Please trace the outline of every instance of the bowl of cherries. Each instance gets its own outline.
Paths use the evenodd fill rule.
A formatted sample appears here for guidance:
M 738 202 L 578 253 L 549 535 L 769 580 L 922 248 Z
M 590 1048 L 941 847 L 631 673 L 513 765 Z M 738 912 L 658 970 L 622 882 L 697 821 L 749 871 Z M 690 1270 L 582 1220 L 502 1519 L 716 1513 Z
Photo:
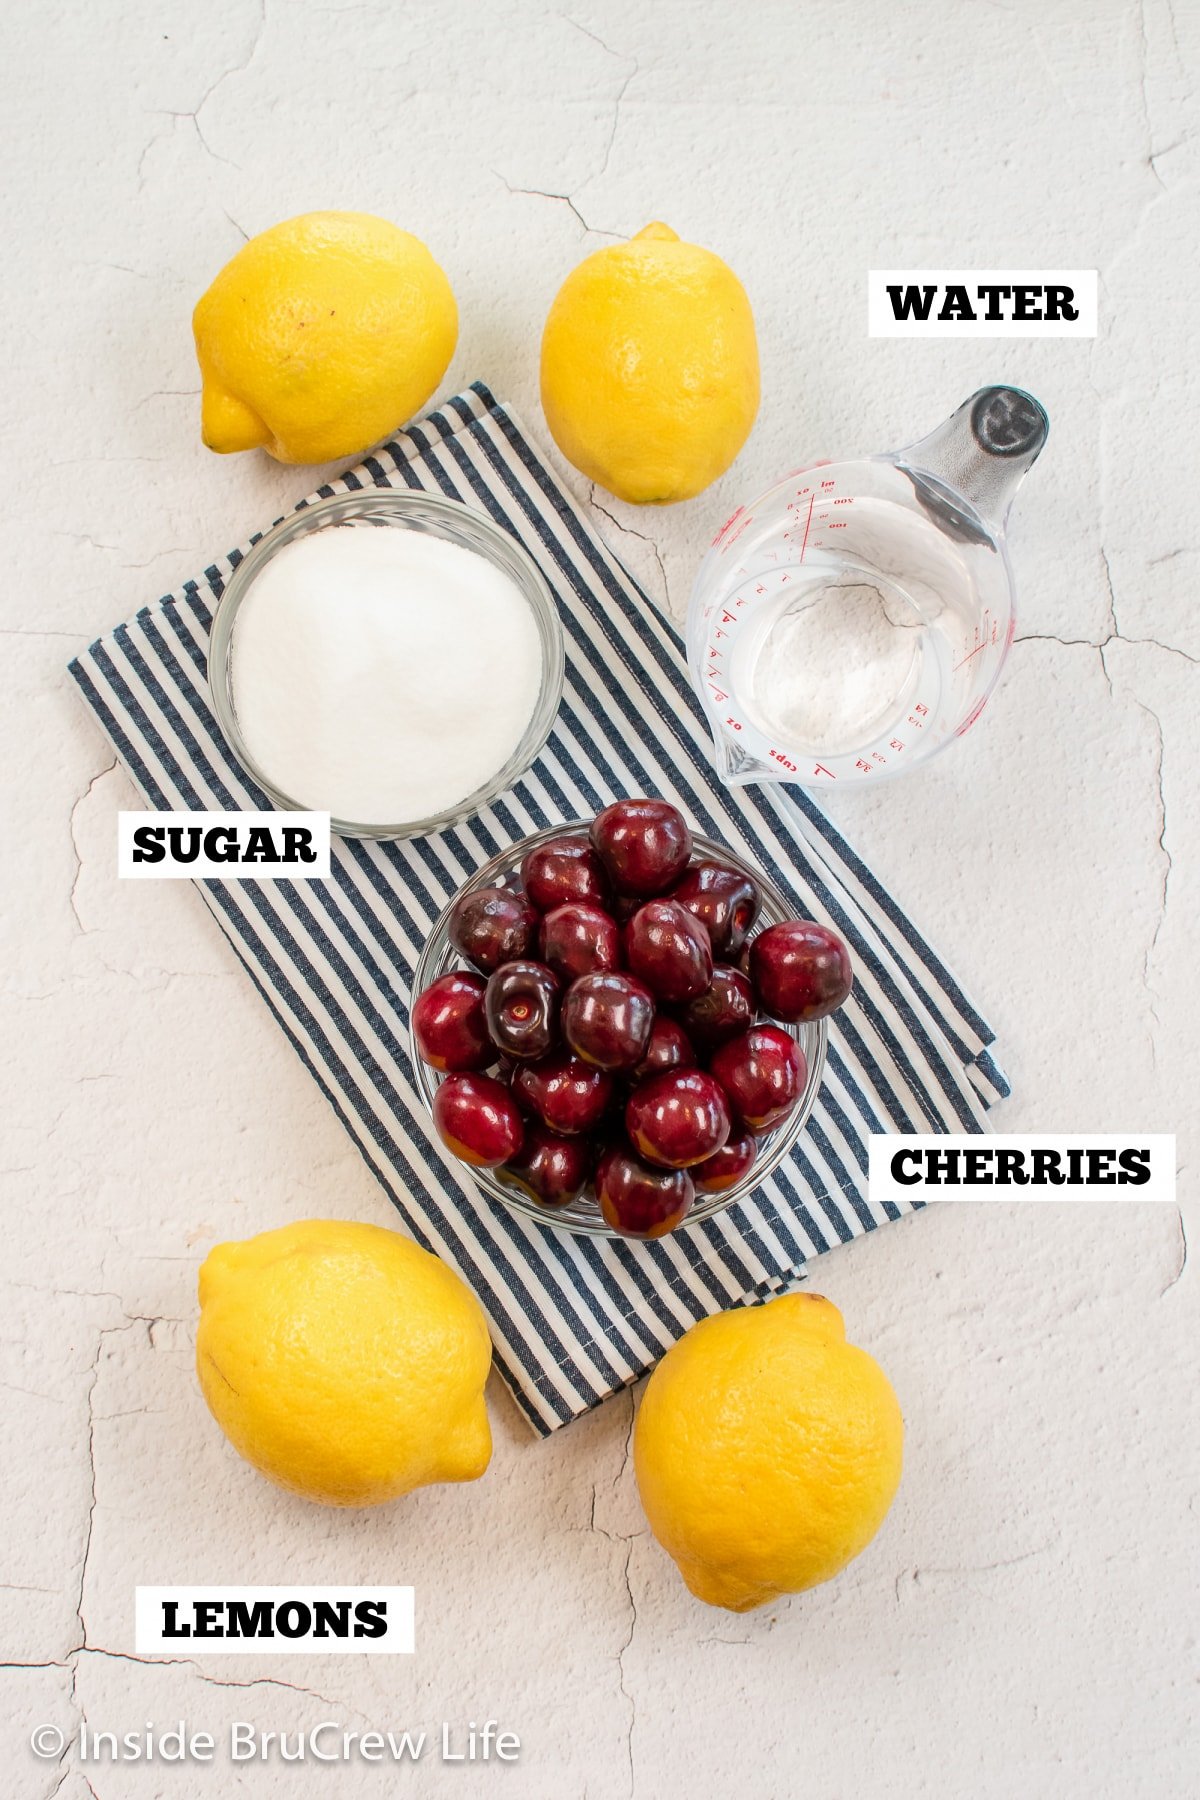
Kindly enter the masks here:
M 794 917 L 783 895 L 757 871 L 721 844 L 692 833 L 678 809 L 662 799 L 617 800 L 596 817 L 538 832 L 491 860 L 460 890 L 431 931 L 415 972 L 411 1025 L 414 1071 L 441 1140 L 473 1173 L 485 1192 L 539 1221 L 582 1233 L 655 1238 L 723 1209 L 764 1181 L 796 1142 L 817 1096 L 824 1064 L 828 1017 L 851 992 L 852 972 L 846 945 L 828 927 Z

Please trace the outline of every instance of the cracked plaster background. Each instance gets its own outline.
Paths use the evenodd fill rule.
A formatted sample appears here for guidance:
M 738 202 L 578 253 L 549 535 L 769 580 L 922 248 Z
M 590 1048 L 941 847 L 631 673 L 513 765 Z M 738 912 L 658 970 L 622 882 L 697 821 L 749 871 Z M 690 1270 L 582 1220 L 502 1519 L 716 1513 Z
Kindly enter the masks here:
M 125 1729 L 144 1722 L 416 1725 L 494 1716 L 525 1740 L 519 1768 L 468 1772 L 422 1763 L 421 1791 L 617 1799 L 630 1795 L 1182 1796 L 1197 1789 L 1195 1278 L 1186 1250 L 1195 1233 L 1197 568 L 1195 295 L 1200 12 L 1165 0 L 861 1 L 823 6 L 409 4 L 106 1 L 14 16 L 1 78 L 11 226 L 0 310 L 10 360 L 3 393 L 5 639 L 4 1193 L 8 1231 L 0 1367 L 8 1450 L 0 1615 L 7 1790 L 23 1798 L 392 1793 L 418 1784 L 367 1767 L 92 1771 L 34 1764 L 24 1740 L 39 1721 Z M 628 1461 L 630 1397 L 536 1445 L 494 1388 L 495 1463 L 477 1487 L 428 1491 L 377 1515 L 321 1514 L 267 1488 L 223 1446 L 190 1374 L 196 1266 L 211 1242 L 309 1214 L 388 1219 L 387 1206 L 187 888 L 114 880 L 115 813 L 135 796 L 70 691 L 62 668 L 73 649 L 267 522 L 320 478 L 254 458 L 214 459 L 199 446 L 189 307 L 245 234 L 323 204 L 379 210 L 426 238 L 455 283 L 463 331 L 444 393 L 482 375 L 541 432 L 536 379 L 539 323 L 576 258 L 658 216 L 723 253 L 746 281 L 759 321 L 765 396 L 756 432 L 730 475 L 689 506 L 639 513 L 565 475 L 654 597 L 679 617 L 701 549 L 732 505 L 796 462 L 918 436 L 983 380 L 1016 379 L 1045 400 L 1053 435 L 1014 516 L 1020 640 L 982 726 L 919 781 L 837 805 L 837 819 L 931 935 L 997 1025 L 1015 1093 L 998 1118 L 1006 1128 L 1178 1130 L 1181 1208 L 959 1208 L 927 1213 L 825 1260 L 814 1278 L 889 1370 L 908 1416 L 907 1478 L 885 1532 L 838 1583 L 755 1616 L 731 1618 L 690 1601 L 643 1527 Z M 417 1583 L 415 1659 L 132 1659 L 133 1583 L 285 1579 Z M 1095 343 L 868 343 L 862 279 L 869 265 L 1099 266 L 1103 329 Z

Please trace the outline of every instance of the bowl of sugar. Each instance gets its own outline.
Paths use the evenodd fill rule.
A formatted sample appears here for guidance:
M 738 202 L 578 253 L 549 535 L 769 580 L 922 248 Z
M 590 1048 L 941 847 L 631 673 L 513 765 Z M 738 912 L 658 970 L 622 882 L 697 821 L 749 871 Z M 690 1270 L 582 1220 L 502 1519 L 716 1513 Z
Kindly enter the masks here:
M 545 743 L 559 708 L 564 672 L 562 633 L 554 598 L 537 565 L 505 530 L 461 502 L 417 491 L 379 489 L 336 495 L 313 502 L 279 523 L 248 552 L 231 577 L 213 618 L 208 669 L 213 706 L 227 743 L 244 770 L 280 809 L 330 812 L 333 832 L 348 837 L 393 838 L 432 834 L 483 808 L 521 777 Z

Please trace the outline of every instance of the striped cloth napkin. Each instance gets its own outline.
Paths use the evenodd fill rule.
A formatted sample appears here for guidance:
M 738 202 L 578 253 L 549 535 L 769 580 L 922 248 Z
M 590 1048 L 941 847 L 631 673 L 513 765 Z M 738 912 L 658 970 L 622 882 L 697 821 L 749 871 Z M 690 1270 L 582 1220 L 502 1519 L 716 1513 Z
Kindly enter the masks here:
M 498 1366 L 533 1428 L 545 1434 L 639 1377 L 699 1317 L 792 1284 L 809 1258 L 897 1214 L 866 1200 L 867 1136 L 876 1131 L 983 1131 L 987 1106 L 1009 1090 L 989 1051 L 993 1035 L 944 964 L 805 794 L 775 786 L 729 791 L 717 780 L 678 638 L 591 527 L 508 408 L 477 383 L 320 492 L 321 496 L 376 485 L 435 490 L 487 512 L 534 555 L 557 597 L 568 649 L 565 694 L 555 730 L 529 775 L 479 815 L 432 838 L 390 843 L 335 841 L 331 879 L 312 883 L 204 881 L 203 896 L 266 1003 L 373 1170 L 414 1238 L 452 1263 L 474 1288 L 489 1315 Z M 850 941 L 858 979 L 850 1003 L 832 1020 L 824 1088 L 794 1155 L 744 1204 L 654 1244 L 585 1238 L 542 1227 L 481 1196 L 466 1169 L 442 1150 L 413 1085 L 407 1041 L 411 973 L 428 930 L 455 889 L 485 860 L 522 835 L 637 792 L 671 797 L 700 829 L 762 867 L 806 914 L 830 923 Z M 243 552 L 237 551 L 97 642 L 70 665 L 72 676 L 149 806 L 174 809 L 264 809 L 270 804 L 230 756 L 210 707 L 205 660 L 213 609 Z

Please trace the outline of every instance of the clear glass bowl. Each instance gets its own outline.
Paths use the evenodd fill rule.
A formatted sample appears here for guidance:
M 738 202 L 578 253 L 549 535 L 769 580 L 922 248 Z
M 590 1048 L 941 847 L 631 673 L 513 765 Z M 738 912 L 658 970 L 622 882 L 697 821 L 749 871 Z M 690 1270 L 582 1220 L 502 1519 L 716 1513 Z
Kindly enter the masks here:
M 798 1042 L 807 1064 L 807 1082 L 796 1108 L 781 1126 L 760 1138 L 757 1158 L 746 1178 L 720 1194 L 699 1194 L 683 1228 L 714 1215 L 748 1195 L 774 1171 L 796 1142 L 809 1117 L 821 1085 L 827 1046 L 827 1020 L 784 1027 Z M 588 831 L 589 820 L 564 822 L 521 840 L 489 861 L 460 889 L 432 927 L 414 973 L 413 1000 L 436 979 L 452 969 L 469 967 L 449 943 L 448 928 L 453 907 L 461 896 L 487 886 L 520 887 L 520 864 L 530 849 L 568 833 Z M 588 1235 L 620 1237 L 603 1219 L 590 1188 L 565 1207 L 547 1208 L 500 1180 L 492 1170 L 469 1168 L 481 1189 L 490 1197 L 547 1227 Z M 749 875 L 759 887 L 762 902 L 755 932 L 796 915 L 783 894 L 754 867 L 720 843 L 693 832 L 694 850 L 701 856 L 726 863 Z M 410 1053 L 415 1083 L 429 1111 L 442 1076 L 422 1061 L 412 1033 L 410 1008 Z
M 526 600 L 537 627 L 542 663 L 538 696 L 526 730 L 507 762 L 483 785 L 439 815 L 404 822 L 332 820 L 332 830 L 340 836 L 389 839 L 426 835 L 481 810 L 522 776 L 545 743 L 559 710 L 565 667 L 561 625 L 553 595 L 535 562 L 507 532 L 463 503 L 441 496 L 404 490 L 375 489 L 319 499 L 278 523 L 253 546 L 232 574 L 214 616 L 209 645 L 208 678 L 214 709 L 226 742 L 244 770 L 282 810 L 309 810 L 305 800 L 283 793 L 257 765 L 242 739 L 234 699 L 233 680 L 238 612 L 259 573 L 280 549 L 311 532 L 334 528 L 393 528 L 429 534 L 480 555 L 510 577 Z

